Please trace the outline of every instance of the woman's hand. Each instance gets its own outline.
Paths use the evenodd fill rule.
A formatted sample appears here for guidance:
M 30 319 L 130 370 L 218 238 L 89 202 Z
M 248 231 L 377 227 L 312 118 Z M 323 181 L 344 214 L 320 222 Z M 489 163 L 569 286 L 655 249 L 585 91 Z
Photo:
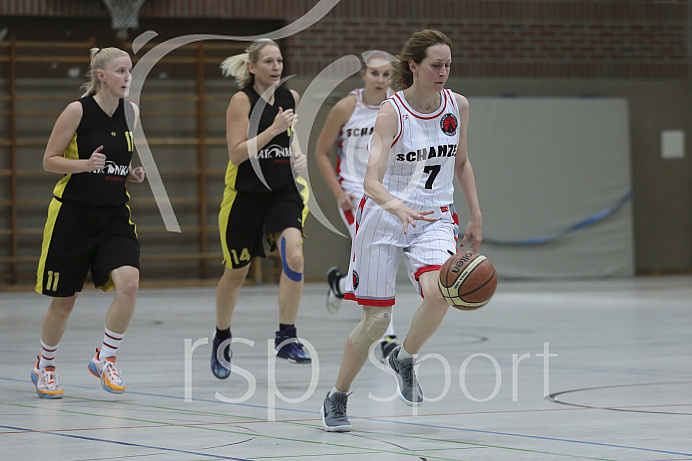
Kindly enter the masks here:
M 338 205 L 341 209 L 346 210 L 350 210 L 355 209 L 357 205 L 360 198 L 352 194 L 341 193 L 337 198 Z
M 304 170 L 307 166 L 307 156 L 300 152 L 293 151 L 293 165 L 294 171 L 299 172 Z
M 404 234 L 408 234 L 408 226 L 416 227 L 415 221 L 435 222 L 438 218 L 432 218 L 428 216 L 434 213 L 434 211 L 417 211 L 411 209 L 402 203 L 400 203 L 396 206 L 392 207 L 389 211 L 397 216 L 403 224 L 404 228 Z
M 128 175 L 128 180 L 132 182 L 138 183 L 142 183 L 145 178 L 145 171 L 143 167 L 136 167 L 138 168 L 130 169 Z
M 285 131 L 297 123 L 298 119 L 296 114 L 294 113 L 293 109 L 283 110 L 282 107 L 279 107 L 279 111 L 276 116 L 272 124 L 269 129 L 273 131 L 271 132 L 276 136 Z
M 106 155 L 101 153 L 103 149 L 103 145 L 96 148 L 90 157 L 87 161 L 87 171 L 94 171 L 102 169 L 105 167 L 106 159 Z
M 472 218 L 467 225 L 465 233 L 461 241 L 460 246 L 464 247 L 468 240 L 471 239 L 471 248 L 474 252 L 478 252 L 480 246 L 482 241 L 482 221 L 480 217 L 476 218 L 472 217 Z

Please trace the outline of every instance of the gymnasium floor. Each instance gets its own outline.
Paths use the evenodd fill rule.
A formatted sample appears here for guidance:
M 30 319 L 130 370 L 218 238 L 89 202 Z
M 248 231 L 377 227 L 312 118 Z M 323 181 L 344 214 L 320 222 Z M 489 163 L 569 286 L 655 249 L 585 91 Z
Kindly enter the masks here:
M 349 433 L 324 433 L 318 413 L 325 393 L 333 386 L 345 338 L 360 316 L 357 307 L 345 305 L 335 317 L 324 309 L 325 285 L 306 284 L 298 325 L 299 335 L 318 351 L 312 366 L 275 361 L 267 341 L 277 327 L 275 286 L 246 287 L 235 314 L 234 374 L 224 382 L 213 377 L 208 366 L 214 314 L 214 288 L 141 289 L 137 311 L 117 358 L 126 378 L 127 392 L 121 395 L 106 394 L 86 367 L 101 339 L 105 309 L 112 295 L 88 290 L 81 295 L 59 350 L 58 369 L 65 397 L 58 401 L 39 400 L 28 377 L 39 347 L 40 324 L 49 299 L 34 293 L 0 293 L 0 460 L 242 460 L 572 460 L 692 460 L 692 276 L 598 281 L 540 282 L 501 281 L 492 303 L 476 312 L 450 311 L 437 335 L 425 346 L 418 374 L 428 402 L 415 410 L 392 398 L 396 383 L 377 362 L 367 364 L 354 384 L 348 410 L 354 430 Z M 412 289 L 401 282 L 394 322 L 402 334 L 419 300 Z

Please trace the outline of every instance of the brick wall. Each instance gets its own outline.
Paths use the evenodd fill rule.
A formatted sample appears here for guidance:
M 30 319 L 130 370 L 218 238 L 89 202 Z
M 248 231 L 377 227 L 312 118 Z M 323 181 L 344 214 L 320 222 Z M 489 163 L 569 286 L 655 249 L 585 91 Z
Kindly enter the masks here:
M 340 56 L 375 48 L 397 53 L 412 31 L 425 27 L 436 27 L 448 34 L 455 44 L 453 76 L 488 77 L 644 79 L 689 79 L 692 65 L 690 45 L 692 39 L 691 0 L 375 0 L 342 0 L 318 23 L 284 41 L 287 72 L 307 76 L 314 75 Z M 284 19 L 288 24 L 299 18 L 318 3 L 313 0 L 259 0 L 252 2 L 229 0 L 146 0 L 140 12 L 140 18 L 183 18 Z M 108 16 L 105 6 L 99 0 L 0 0 L 0 16 Z

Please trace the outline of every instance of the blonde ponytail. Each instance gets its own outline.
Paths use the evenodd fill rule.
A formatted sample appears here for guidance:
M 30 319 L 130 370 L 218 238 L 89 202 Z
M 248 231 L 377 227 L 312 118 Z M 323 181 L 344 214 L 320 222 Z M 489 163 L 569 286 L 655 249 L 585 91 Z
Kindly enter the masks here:
M 225 77 L 233 77 L 240 89 L 254 82 L 254 75 L 249 72 L 248 63 L 257 64 L 260 51 L 266 46 L 270 45 L 278 48 L 278 45 L 272 40 L 267 38 L 263 38 L 254 41 L 245 51 L 244 53 L 227 58 L 222 62 L 220 66 L 222 73 Z
M 248 68 L 249 58 L 249 53 L 243 53 L 238 55 L 232 56 L 224 60 L 220 66 L 224 77 L 234 77 L 237 84 L 240 88 L 245 87 L 251 80 L 251 75 Z
M 87 76 L 87 82 L 81 87 L 85 91 L 82 97 L 97 94 L 100 88 L 100 82 L 97 75 L 97 70 L 104 70 L 107 64 L 114 58 L 124 56 L 130 56 L 126 52 L 114 47 L 110 47 L 108 48 L 94 48 L 90 49 L 91 64 Z

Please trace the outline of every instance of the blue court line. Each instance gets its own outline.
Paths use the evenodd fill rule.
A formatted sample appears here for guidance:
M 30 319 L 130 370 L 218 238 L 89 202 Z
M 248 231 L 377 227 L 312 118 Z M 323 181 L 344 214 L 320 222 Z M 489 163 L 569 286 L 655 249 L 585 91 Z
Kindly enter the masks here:
M 236 403 L 226 402 L 215 399 L 207 399 L 193 398 L 191 403 L 196 402 L 212 403 L 217 404 L 232 405 L 236 406 L 262 409 L 266 410 L 268 406 L 264 405 L 241 403 Z M 186 397 L 181 397 L 169 395 L 142 392 L 127 390 L 127 394 L 161 398 L 166 399 L 180 400 L 184 401 Z M 319 414 L 319 412 L 289 408 L 275 407 L 276 410 L 280 410 L 290 412 L 304 413 L 310 415 Z M 101 390 L 101 387 L 96 386 L 70 385 L 66 386 L 62 385 L 63 389 L 68 389 L 72 388 L 76 389 L 97 390 Z M 0 381 L 4 381 L 22 383 L 31 382 L 28 380 L 14 378 L 0 377 Z
M 564 229 L 546 236 L 534 238 L 513 240 L 505 239 L 500 239 L 484 236 L 482 242 L 500 246 L 529 246 L 545 244 L 555 241 L 571 233 L 594 224 L 610 216 L 624 206 L 627 202 L 631 200 L 633 193 L 631 189 L 620 200 L 610 207 Z
M 619 370 L 604 368 L 600 368 L 584 366 L 576 366 L 554 365 L 551 363 L 549 369 L 577 371 L 583 372 L 585 371 L 597 373 L 605 373 L 640 376 L 651 376 L 660 378 L 677 379 L 686 379 L 692 377 L 692 372 L 686 372 L 682 371 L 675 375 L 671 375 L 669 371 L 664 371 L 652 372 L 633 370 Z M 526 363 L 525 365 L 522 361 L 522 367 L 529 368 L 542 369 L 544 365 Z M 498 360 L 498 363 L 502 365 L 512 365 L 512 362 L 505 360 Z
M 582 441 L 578 440 L 521 434 L 508 433 L 502 432 L 462 428 L 447 426 L 418 423 L 414 423 L 402 421 L 387 420 L 379 418 L 374 418 L 362 417 L 358 419 L 400 424 L 421 427 L 478 433 L 513 437 L 517 437 L 541 440 L 553 441 L 605 447 L 659 453 L 692 457 L 692 453 L 686 453 L 678 452 L 621 445 L 596 442 Z
M 692 453 L 685 453 L 638 447 L 597 442 L 592 442 L 573 439 L 555 438 L 551 437 L 473 429 L 428 424 L 385 419 L 381 418 L 361 417 L 350 415 L 351 418 L 380 422 L 428 428 L 445 429 L 455 431 L 477 433 L 541 440 L 614 448 L 639 451 L 692 457 Z M 215 399 L 198 399 L 192 398 L 193 402 L 202 402 L 236 406 L 243 406 L 264 409 L 268 406 L 225 402 Z M 161 394 L 157 394 L 127 391 L 131 394 L 167 399 L 184 400 L 184 397 L 179 397 Z M 319 411 L 312 411 L 284 408 L 275 408 L 279 410 L 290 412 L 321 416 Z M 19 382 L 26 382 L 22 380 L 0 377 L 0 380 L 14 381 Z M 94 390 L 98 387 L 79 386 L 71 386 L 69 387 L 91 389 Z M 222 459 L 237 459 L 235 458 L 219 458 Z
M 30 433 L 39 432 L 39 433 L 88 441 L 106 443 L 125 446 L 158 450 L 175 453 L 179 453 L 216 459 L 240 461 L 253 461 L 248 459 L 242 458 L 229 457 L 220 455 L 213 455 L 191 451 L 168 448 L 145 445 L 111 440 L 101 438 L 97 438 L 67 434 L 59 433 L 48 431 L 37 431 L 23 428 L 0 425 L 0 428 L 13 430 Z

